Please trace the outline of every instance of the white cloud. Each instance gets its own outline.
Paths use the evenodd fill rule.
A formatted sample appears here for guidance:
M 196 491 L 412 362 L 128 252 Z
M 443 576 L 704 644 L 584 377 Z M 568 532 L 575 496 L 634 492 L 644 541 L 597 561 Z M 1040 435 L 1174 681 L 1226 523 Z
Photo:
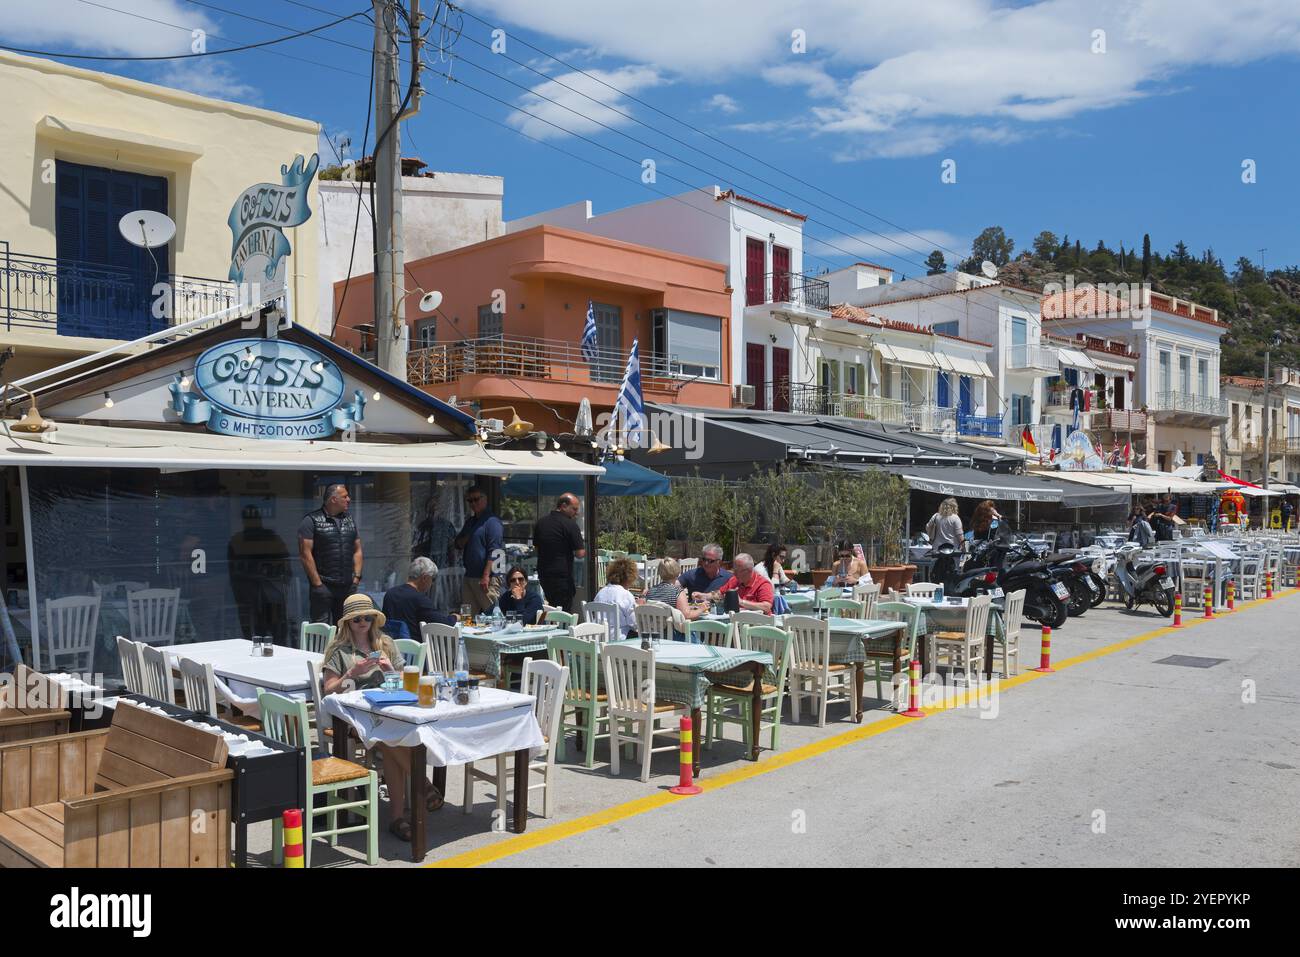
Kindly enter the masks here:
M 236 70 L 230 62 L 213 58 L 203 58 L 191 60 L 176 61 L 163 69 L 156 78 L 156 82 L 200 95 L 219 99 L 256 105 L 260 102 L 260 92 L 256 87 L 244 82 L 245 75 Z
M 527 135 L 542 139 L 566 136 L 565 130 L 586 135 L 599 132 L 602 124 L 616 128 L 633 123 L 623 114 L 631 114 L 631 102 L 610 87 L 631 94 L 660 84 L 662 80 L 656 70 L 650 67 L 629 65 L 613 71 L 591 70 L 586 73 L 571 72 L 537 85 L 517 99 L 517 105 L 533 116 L 518 111 L 509 116 L 507 122 Z
M 883 259 L 900 259 L 917 262 L 922 261 L 934 249 L 945 250 L 945 255 L 949 260 L 953 260 L 953 252 L 969 248 L 970 241 L 941 229 L 918 229 L 913 232 L 883 230 L 879 233 L 859 231 L 845 235 L 835 234 L 823 239 L 805 232 L 805 252 L 810 255 L 827 258 L 841 258 L 847 256 L 878 263 Z
M 821 64 L 792 63 L 767 68 L 762 71 L 763 78 L 774 85 L 785 86 L 805 86 L 809 96 L 822 98 L 835 96 L 839 89 L 837 82 L 827 73 Z
M 722 93 L 717 93 L 704 105 L 708 109 L 714 109 L 727 114 L 734 114 L 740 112 L 741 108 L 737 102 L 731 97 Z
M 74 51 L 103 55 L 152 56 L 191 53 L 192 30 L 215 31 L 213 21 L 196 6 L 176 0 L 120 0 L 114 5 L 128 14 L 70 0 L 44 0 L 34 3 L 6 0 L 2 23 L 4 36 L 15 45 L 30 45 L 55 52 Z

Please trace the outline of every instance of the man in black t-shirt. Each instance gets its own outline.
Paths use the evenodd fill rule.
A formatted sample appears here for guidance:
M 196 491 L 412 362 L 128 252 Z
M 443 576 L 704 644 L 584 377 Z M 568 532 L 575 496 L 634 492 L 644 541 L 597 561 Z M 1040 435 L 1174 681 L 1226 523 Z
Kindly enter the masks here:
M 580 507 L 578 498 L 573 493 L 565 493 L 558 498 L 555 510 L 537 521 L 532 535 L 538 557 L 538 575 L 548 604 L 570 611 L 576 591 L 573 571 L 574 559 L 585 557 L 585 543 L 575 519 Z

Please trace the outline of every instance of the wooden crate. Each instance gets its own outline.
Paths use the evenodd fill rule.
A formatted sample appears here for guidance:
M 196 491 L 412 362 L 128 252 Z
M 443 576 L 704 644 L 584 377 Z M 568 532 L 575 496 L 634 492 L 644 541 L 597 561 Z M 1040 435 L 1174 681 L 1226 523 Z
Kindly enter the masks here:
M 5 684 L 0 695 L 0 744 L 68 733 L 70 716 L 62 689 L 44 676 L 19 663 L 11 681 Z

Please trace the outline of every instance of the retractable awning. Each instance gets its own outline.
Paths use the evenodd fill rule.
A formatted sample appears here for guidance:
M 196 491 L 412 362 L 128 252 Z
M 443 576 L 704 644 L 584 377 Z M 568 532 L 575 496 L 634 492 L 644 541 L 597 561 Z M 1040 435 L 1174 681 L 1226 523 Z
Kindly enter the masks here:
M 874 348 L 887 360 L 895 364 L 927 369 L 933 369 L 940 365 L 933 354 L 922 350 L 878 342 Z
M 1120 374 L 1132 372 L 1136 371 L 1136 363 L 1125 364 L 1099 357 L 1092 360 L 1100 371 L 1116 374 Z
M 629 496 L 664 495 L 672 492 L 669 477 L 629 461 L 609 462 L 605 467 L 605 474 L 597 479 L 597 493 L 601 496 Z M 557 497 L 565 492 L 582 493 L 583 476 L 570 474 L 517 474 L 501 484 L 502 495 L 517 498 L 530 498 L 536 496 Z
M 1088 356 L 1082 352 L 1067 348 L 1059 348 L 1059 361 L 1062 368 L 1073 368 L 1085 371 L 1097 371 L 1099 366 Z
M 936 352 L 935 356 L 941 369 L 966 376 L 987 378 L 993 376 L 986 363 L 964 357 L 951 355 L 943 352 Z
M 1054 503 L 1071 508 L 1085 508 L 1126 506 L 1131 498 L 1126 490 L 1086 489 L 1034 473 L 1012 474 L 1002 473 L 992 474 L 969 468 L 886 466 L 887 470 L 901 476 L 912 489 L 961 498 Z
M 209 469 L 254 469 L 297 471 L 443 472 L 500 476 L 524 474 L 602 475 L 605 469 L 579 461 L 559 452 L 490 449 L 473 440 L 410 443 L 283 441 L 249 439 L 203 433 L 61 423 L 50 441 L 42 441 L 42 436 L 12 433 L 12 440 L 0 434 L 0 464 L 39 467 L 121 468 L 151 468 L 170 471 Z

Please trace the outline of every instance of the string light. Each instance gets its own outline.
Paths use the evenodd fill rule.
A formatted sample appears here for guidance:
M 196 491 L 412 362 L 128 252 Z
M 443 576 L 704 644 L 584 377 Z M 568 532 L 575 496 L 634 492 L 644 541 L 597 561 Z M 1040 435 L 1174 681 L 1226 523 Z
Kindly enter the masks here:
M 380 401 L 382 397 L 381 393 L 377 390 L 373 395 L 373 401 Z
M 183 390 L 189 390 L 190 380 L 188 374 L 183 374 L 180 383 L 180 388 Z
M 427 423 L 431 425 L 435 423 L 435 417 L 432 413 L 426 419 Z
M 111 396 L 108 392 L 104 393 L 105 400 L 104 407 L 110 409 L 114 407 L 114 402 Z

